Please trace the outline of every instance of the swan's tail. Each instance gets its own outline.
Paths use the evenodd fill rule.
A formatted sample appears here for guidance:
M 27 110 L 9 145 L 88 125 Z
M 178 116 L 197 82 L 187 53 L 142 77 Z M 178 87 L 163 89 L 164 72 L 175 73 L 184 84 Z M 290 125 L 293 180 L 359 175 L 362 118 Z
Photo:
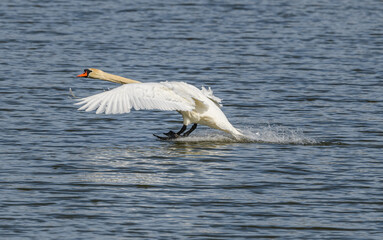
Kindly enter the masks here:
M 230 131 L 227 132 L 229 133 L 237 140 L 242 140 L 247 139 L 246 135 L 245 135 L 237 129 L 233 127 Z

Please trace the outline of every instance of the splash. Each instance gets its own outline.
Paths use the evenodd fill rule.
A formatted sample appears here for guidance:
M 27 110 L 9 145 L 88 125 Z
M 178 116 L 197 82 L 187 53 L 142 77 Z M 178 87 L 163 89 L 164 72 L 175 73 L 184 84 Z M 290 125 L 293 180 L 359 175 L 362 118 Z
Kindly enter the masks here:
M 173 141 L 180 142 L 210 142 L 233 143 L 259 143 L 282 144 L 311 145 L 319 144 L 315 139 L 305 136 L 302 130 L 298 129 L 290 129 L 285 127 L 274 125 L 268 125 L 260 128 L 248 128 L 239 130 L 246 136 L 243 139 L 237 140 L 227 134 L 219 132 L 208 132 L 208 131 L 184 138 L 177 139 Z
M 270 143 L 281 144 L 287 144 L 310 145 L 314 145 L 318 143 L 315 139 L 309 137 L 304 135 L 303 131 L 300 129 L 290 129 L 282 126 L 274 125 L 268 125 L 257 129 L 250 128 L 242 131 L 248 139 L 252 142 Z

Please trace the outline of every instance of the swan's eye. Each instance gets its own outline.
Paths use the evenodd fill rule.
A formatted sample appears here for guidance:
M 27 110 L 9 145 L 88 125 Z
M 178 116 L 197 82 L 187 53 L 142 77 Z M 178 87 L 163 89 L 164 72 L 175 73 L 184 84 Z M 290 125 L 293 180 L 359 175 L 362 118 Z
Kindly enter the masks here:
M 92 72 L 92 71 L 88 69 L 84 69 L 84 73 L 88 74 L 87 75 L 88 78 L 90 72 Z

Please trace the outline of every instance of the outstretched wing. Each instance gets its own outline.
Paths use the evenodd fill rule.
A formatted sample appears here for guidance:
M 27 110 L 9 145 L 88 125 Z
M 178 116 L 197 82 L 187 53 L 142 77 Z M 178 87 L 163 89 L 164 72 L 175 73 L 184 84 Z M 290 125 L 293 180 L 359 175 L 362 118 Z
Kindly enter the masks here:
M 77 105 L 82 105 L 79 110 L 91 111 L 96 110 L 97 114 L 103 113 L 108 114 L 116 114 L 129 113 L 132 108 L 136 110 L 145 109 L 149 109 L 168 110 L 189 111 L 193 110 L 195 106 L 195 102 L 190 94 L 184 95 L 180 94 L 175 90 L 173 85 L 169 83 L 135 83 L 131 84 L 126 84 L 111 90 L 84 98 L 78 100 Z M 185 83 L 176 83 L 179 84 L 184 84 L 187 86 L 191 86 Z

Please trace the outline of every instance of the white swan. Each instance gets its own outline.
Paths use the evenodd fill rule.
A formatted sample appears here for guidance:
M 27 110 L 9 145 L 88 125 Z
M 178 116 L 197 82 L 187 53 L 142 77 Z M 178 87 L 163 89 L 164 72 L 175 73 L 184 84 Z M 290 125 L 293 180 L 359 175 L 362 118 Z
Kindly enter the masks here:
M 228 120 L 220 108 L 220 99 L 214 96 L 211 89 L 205 89 L 204 87 L 200 90 L 193 86 L 184 82 L 141 83 L 134 80 L 107 73 L 101 70 L 93 68 L 84 69 L 84 73 L 76 77 L 82 77 L 98 79 L 119 83 L 124 85 L 111 90 L 81 99 L 76 104 L 81 106 L 79 110 L 91 111 L 96 109 L 96 113 L 115 114 L 129 113 L 132 107 L 136 110 L 144 109 L 173 110 L 177 111 L 183 116 L 183 126 L 180 131 L 176 133 L 172 131 L 165 133 L 166 137 L 153 135 L 163 140 L 172 139 L 182 136 L 186 137 L 195 130 L 198 124 L 205 125 L 228 133 L 237 139 L 244 137 Z M 194 123 L 189 131 L 185 132 L 187 125 Z

